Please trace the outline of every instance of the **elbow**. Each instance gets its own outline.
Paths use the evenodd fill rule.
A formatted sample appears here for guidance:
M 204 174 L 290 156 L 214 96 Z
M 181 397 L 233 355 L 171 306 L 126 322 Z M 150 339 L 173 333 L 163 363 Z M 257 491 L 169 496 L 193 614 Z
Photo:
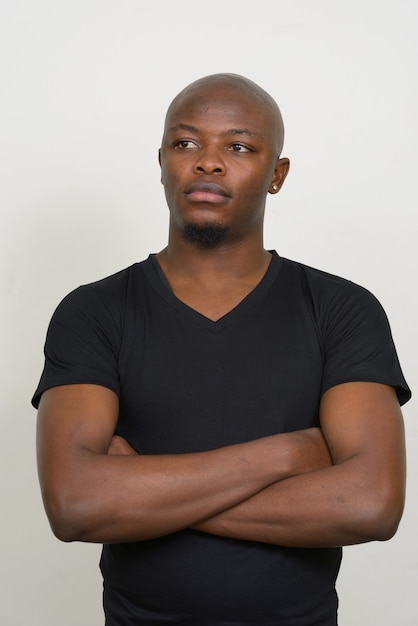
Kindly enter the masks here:
M 87 533 L 87 523 L 86 516 L 82 515 L 80 503 L 75 502 L 61 493 L 59 494 L 43 494 L 44 506 L 51 529 L 56 538 L 63 542 L 84 541 Z
M 381 494 L 368 499 L 363 505 L 359 515 L 360 528 L 360 532 L 367 537 L 366 541 L 388 541 L 395 535 L 402 517 L 404 506 L 404 499 L 403 494 L 395 493 Z
M 62 524 L 50 519 L 50 526 L 53 533 L 56 538 L 61 541 L 68 543 L 79 540 L 76 534 L 72 532 L 69 528 Z
M 68 543 L 76 541 L 81 541 L 83 540 L 77 528 L 70 522 L 66 519 L 50 516 L 48 516 L 49 521 L 51 529 L 54 535 L 58 540 Z
M 396 533 L 402 517 L 403 509 L 403 503 L 401 506 L 397 501 L 392 501 L 385 506 L 378 517 L 375 524 L 375 540 L 380 541 L 389 541 Z

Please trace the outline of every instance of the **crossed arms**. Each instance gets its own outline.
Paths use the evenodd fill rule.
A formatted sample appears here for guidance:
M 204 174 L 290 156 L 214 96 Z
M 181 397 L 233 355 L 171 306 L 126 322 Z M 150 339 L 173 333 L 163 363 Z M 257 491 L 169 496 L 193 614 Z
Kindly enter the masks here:
M 95 385 L 69 385 L 52 388 L 42 395 L 38 414 L 37 447 L 39 476 L 45 508 L 54 533 L 59 539 L 106 543 L 140 541 L 172 533 L 187 528 L 238 539 L 245 539 L 296 547 L 334 546 L 388 539 L 395 533 L 403 511 L 405 483 L 405 452 L 402 416 L 394 388 L 375 383 L 346 383 L 332 388 L 323 395 L 320 408 L 321 427 L 276 435 L 207 452 L 170 455 L 139 455 L 123 440 L 113 437 L 118 417 L 118 398 L 111 390 Z

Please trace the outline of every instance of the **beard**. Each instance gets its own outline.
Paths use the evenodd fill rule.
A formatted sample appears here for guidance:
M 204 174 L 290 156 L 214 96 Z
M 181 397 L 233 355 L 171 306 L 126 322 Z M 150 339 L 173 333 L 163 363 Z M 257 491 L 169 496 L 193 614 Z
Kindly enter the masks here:
M 185 240 L 189 243 L 199 245 L 206 248 L 214 248 L 222 244 L 227 238 L 230 228 L 227 226 L 207 224 L 209 225 L 198 226 L 194 224 L 185 224 L 182 233 Z

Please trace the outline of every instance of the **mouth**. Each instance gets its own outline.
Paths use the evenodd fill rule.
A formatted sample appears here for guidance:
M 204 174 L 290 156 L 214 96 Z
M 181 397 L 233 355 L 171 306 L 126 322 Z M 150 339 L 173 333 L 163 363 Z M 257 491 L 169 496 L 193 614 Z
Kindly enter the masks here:
M 226 190 L 221 186 L 216 183 L 209 183 L 195 182 L 188 186 L 185 191 L 185 194 L 190 201 L 195 202 L 203 203 L 220 204 L 230 197 Z

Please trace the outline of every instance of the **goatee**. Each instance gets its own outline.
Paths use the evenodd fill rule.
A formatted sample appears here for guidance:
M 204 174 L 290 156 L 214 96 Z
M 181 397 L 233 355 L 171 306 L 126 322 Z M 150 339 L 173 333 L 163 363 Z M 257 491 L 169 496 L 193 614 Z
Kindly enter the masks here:
M 192 224 L 185 224 L 183 231 L 183 237 L 187 242 L 209 248 L 215 247 L 223 243 L 227 237 L 229 230 L 230 230 L 228 226 L 216 225 L 211 225 L 199 226 Z

